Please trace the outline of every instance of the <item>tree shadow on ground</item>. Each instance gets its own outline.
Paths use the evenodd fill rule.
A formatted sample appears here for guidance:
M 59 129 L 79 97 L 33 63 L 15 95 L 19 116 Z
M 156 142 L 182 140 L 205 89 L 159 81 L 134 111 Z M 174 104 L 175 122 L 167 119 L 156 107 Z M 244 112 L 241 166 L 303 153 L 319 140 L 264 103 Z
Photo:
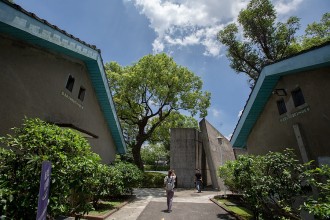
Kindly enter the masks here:
M 236 218 L 228 214 L 219 214 L 218 213 L 217 218 L 224 220 L 236 220 Z

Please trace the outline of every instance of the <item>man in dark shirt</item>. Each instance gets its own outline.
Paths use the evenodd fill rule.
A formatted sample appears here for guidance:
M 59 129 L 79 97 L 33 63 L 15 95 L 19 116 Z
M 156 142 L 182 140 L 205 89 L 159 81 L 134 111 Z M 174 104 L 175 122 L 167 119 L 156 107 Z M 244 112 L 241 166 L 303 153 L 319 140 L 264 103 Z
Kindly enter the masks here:
M 195 177 L 195 181 L 198 194 L 199 193 L 201 192 L 202 184 L 202 176 L 199 169 L 196 169 Z

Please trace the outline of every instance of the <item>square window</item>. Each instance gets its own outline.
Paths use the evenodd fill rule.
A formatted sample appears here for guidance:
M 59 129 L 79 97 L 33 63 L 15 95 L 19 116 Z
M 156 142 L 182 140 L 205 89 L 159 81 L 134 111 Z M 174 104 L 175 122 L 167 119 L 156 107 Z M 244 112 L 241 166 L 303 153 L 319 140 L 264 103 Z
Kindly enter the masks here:
M 82 101 L 84 100 L 84 96 L 85 96 L 86 89 L 82 87 L 80 87 L 79 94 L 78 95 L 78 99 Z
M 75 80 L 74 77 L 73 78 L 70 74 L 69 77 L 67 81 L 66 88 L 68 90 L 71 92 L 72 92 Z
M 304 104 L 305 102 L 303 94 L 301 89 L 299 88 L 291 92 L 295 107 L 297 107 Z
M 278 110 L 280 115 L 281 115 L 287 112 L 286 106 L 284 100 L 285 99 L 280 99 L 282 100 L 278 100 L 277 103 Z

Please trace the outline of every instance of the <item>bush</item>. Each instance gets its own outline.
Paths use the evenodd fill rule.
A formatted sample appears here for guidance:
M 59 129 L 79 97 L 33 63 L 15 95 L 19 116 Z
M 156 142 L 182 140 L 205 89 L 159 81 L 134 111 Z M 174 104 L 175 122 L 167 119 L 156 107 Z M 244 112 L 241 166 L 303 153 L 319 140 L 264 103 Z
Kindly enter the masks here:
M 129 163 L 120 161 L 115 163 L 114 168 L 120 172 L 120 175 L 122 179 L 116 183 L 118 187 L 119 191 L 117 191 L 121 194 L 128 194 L 126 193 L 132 194 L 133 190 L 133 188 L 141 186 L 140 185 L 143 177 L 142 172 L 136 165 Z
M 84 214 L 94 209 L 92 206 L 96 207 L 100 198 L 131 192 L 133 187 L 137 187 L 141 181 L 142 177 L 141 171 L 134 165 L 127 163 L 120 162 L 112 166 L 100 164 L 100 156 L 92 152 L 87 140 L 72 131 L 68 129 L 64 130 L 54 125 L 44 122 L 39 119 L 25 119 L 21 128 L 13 128 L 14 135 L 8 135 L 0 138 L 0 142 L 7 148 L 0 148 L 0 214 L 10 219 L 34 219 L 36 215 L 41 166 L 42 162 L 46 160 L 51 161 L 52 165 L 51 182 L 50 186 L 48 211 L 48 218 L 54 218 L 60 215 L 73 215 L 77 213 Z
M 144 165 L 144 170 L 147 171 L 168 171 L 170 168 L 170 166 L 168 165 Z
M 224 178 L 225 183 L 231 190 L 236 191 L 242 194 L 246 203 L 250 204 L 256 218 L 260 216 L 276 219 L 284 218 L 295 219 L 299 218 L 299 210 L 293 207 L 294 200 L 303 193 L 303 183 L 306 179 L 306 175 L 304 172 L 307 168 L 308 163 L 304 165 L 299 164 L 291 150 L 286 150 L 282 153 L 276 152 L 271 152 L 264 156 L 253 156 L 251 155 L 241 156 L 235 161 L 231 161 L 219 168 L 219 174 L 221 178 Z
M 0 168 L 1 202 L 0 209 L 7 217 L 15 219 L 34 217 L 36 214 L 41 166 L 42 162 L 46 160 L 51 161 L 52 167 L 49 201 L 48 212 L 50 218 L 64 213 L 87 212 L 92 209 L 90 202 L 93 192 L 91 187 L 94 180 L 94 174 L 100 161 L 100 157 L 96 154 L 91 152 L 91 148 L 86 140 L 77 134 L 70 130 L 65 130 L 51 124 L 46 123 L 38 119 L 25 119 L 21 128 L 13 128 L 14 135 L 8 135 L 0 139 L 0 143 L 5 145 L 8 149 L 1 149 L 0 154 L 1 159 Z
M 324 166 L 314 168 L 305 172 L 309 177 L 308 181 L 310 185 L 314 187 L 318 192 L 318 198 L 315 198 L 312 196 L 306 201 L 302 207 L 304 209 L 308 211 L 313 214 L 313 215 L 319 219 L 330 219 L 330 167 L 326 165 L 322 165 Z
M 144 172 L 143 177 L 142 187 L 147 188 L 163 188 L 164 186 L 164 177 L 167 175 L 155 172 Z

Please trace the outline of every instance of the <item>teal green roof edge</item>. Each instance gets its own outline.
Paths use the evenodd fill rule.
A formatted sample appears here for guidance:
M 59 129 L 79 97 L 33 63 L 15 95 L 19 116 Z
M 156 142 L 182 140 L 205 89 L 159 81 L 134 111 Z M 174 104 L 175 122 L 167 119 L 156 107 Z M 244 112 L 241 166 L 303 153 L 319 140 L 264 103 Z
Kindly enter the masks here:
M 289 58 L 280 61 L 265 67 L 263 69 L 249 97 L 242 114 L 237 124 L 231 139 L 230 142 L 234 148 L 245 148 L 248 137 L 253 127 L 258 119 L 274 89 L 280 77 L 285 75 L 294 74 L 299 72 L 311 70 L 323 67 L 330 66 L 330 44 L 327 42 L 321 46 L 311 49 Z
M 39 18 L 33 14 L 26 11 L 19 6 L 8 2 L 9 1 L 0 0 L 0 32 L 9 35 L 14 38 L 16 38 L 49 50 L 82 60 L 86 64 L 91 81 L 109 129 L 113 138 L 118 153 L 122 154 L 126 153 L 126 145 L 123 136 L 121 127 L 118 119 L 113 101 L 106 76 L 100 51 L 94 46 L 88 44 L 58 28 Z M 101 97 L 106 93 L 107 99 L 101 99 Z

